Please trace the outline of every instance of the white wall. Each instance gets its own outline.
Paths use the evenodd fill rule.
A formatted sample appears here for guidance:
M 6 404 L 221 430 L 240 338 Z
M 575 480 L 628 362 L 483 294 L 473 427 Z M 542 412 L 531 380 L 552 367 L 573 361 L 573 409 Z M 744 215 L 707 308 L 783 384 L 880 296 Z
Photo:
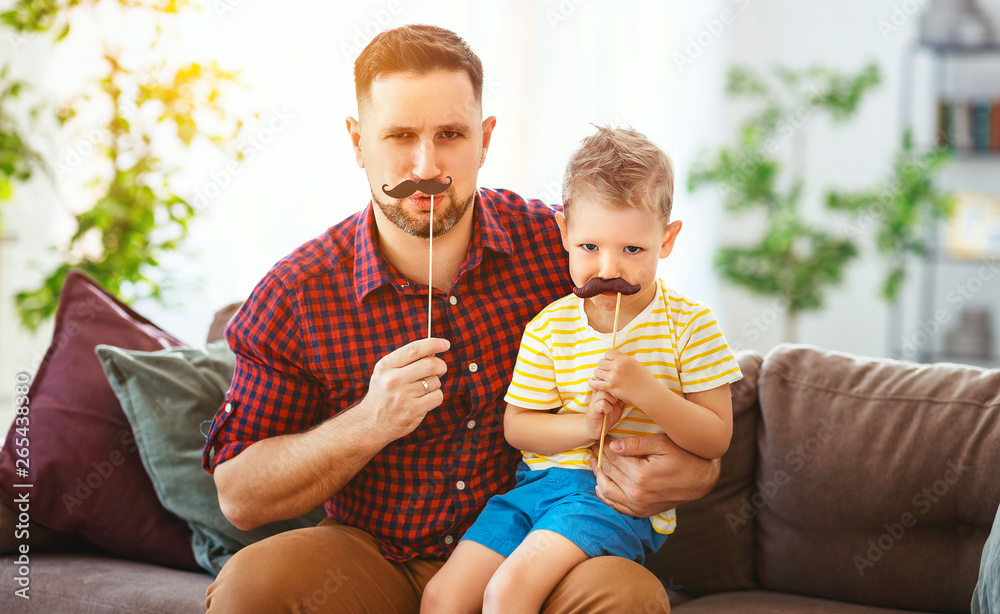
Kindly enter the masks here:
M 796 133 L 807 141 L 803 170 L 807 180 L 804 200 L 810 218 L 832 230 L 849 230 L 845 218 L 821 211 L 822 194 L 829 188 L 852 190 L 873 186 L 885 179 L 902 134 L 900 104 L 903 63 L 918 35 L 919 18 L 912 13 L 930 3 L 916 0 L 845 0 L 835 3 L 773 0 L 753 3 L 725 32 L 729 44 L 727 61 L 762 68 L 776 63 L 799 68 L 819 64 L 845 72 L 858 72 L 868 61 L 876 61 L 884 74 L 881 86 L 864 100 L 858 114 L 846 125 L 832 126 L 830 121 L 817 118 Z M 850 267 L 845 282 L 831 293 L 826 309 L 801 318 L 798 341 L 837 350 L 875 356 L 895 355 L 897 347 L 889 347 L 888 328 L 896 316 L 879 297 L 883 263 L 868 246 Z M 721 322 L 732 345 L 766 351 L 784 340 L 783 322 L 773 301 L 757 299 L 738 289 L 723 289 L 725 312 Z M 944 183 L 950 187 L 976 187 L 1000 193 L 1000 160 L 995 158 L 972 166 L 963 165 L 950 171 Z M 919 55 L 915 65 L 913 112 L 917 128 L 933 127 L 933 110 L 926 58 Z M 906 340 L 919 346 L 919 308 L 924 299 L 917 282 L 923 271 L 914 263 L 902 300 Z M 938 289 L 944 292 L 962 282 L 975 271 L 974 267 L 941 268 Z M 745 218 L 728 216 L 723 230 L 727 241 L 739 242 L 748 225 Z M 987 285 L 970 304 L 1000 304 L 1000 284 Z M 958 321 L 955 305 L 938 296 L 937 307 L 949 310 L 949 326 Z M 741 116 L 730 104 L 725 120 L 730 135 Z M 996 0 L 982 1 L 1000 25 L 1000 3 Z M 1000 96 L 1000 82 L 981 88 Z M 939 332 L 929 341 L 939 348 L 943 335 Z M 862 233 L 858 238 L 869 239 L 871 233 Z M 994 329 L 1000 331 L 1000 313 Z M 915 352 L 902 355 L 914 359 Z

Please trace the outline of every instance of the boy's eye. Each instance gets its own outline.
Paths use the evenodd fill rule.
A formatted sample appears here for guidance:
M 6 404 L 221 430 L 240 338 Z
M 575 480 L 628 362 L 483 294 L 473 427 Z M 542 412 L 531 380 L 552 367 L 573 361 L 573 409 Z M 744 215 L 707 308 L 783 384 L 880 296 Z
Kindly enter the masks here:
M 597 251 L 598 247 L 594 244 L 588 243 L 583 243 L 585 244 L 581 244 L 581 248 L 586 251 Z
M 642 249 L 641 247 L 635 246 L 626 246 L 624 249 L 625 252 L 630 254 L 634 254 L 638 253 L 643 250 Z

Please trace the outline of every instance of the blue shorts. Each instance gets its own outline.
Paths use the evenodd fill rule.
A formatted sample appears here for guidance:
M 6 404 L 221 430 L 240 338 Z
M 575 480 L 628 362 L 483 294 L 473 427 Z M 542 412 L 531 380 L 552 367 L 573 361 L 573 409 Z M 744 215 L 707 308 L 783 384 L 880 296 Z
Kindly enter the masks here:
M 531 531 L 542 529 L 552 531 L 570 540 L 589 556 L 615 555 L 642 563 L 646 554 L 658 551 L 668 536 L 655 531 L 649 518 L 635 518 L 618 512 L 599 499 L 595 492 L 596 478 L 590 469 L 549 468 L 532 472 L 522 461 L 517 472 L 517 485 L 509 492 L 492 497 L 463 538 L 479 543 L 507 558 Z

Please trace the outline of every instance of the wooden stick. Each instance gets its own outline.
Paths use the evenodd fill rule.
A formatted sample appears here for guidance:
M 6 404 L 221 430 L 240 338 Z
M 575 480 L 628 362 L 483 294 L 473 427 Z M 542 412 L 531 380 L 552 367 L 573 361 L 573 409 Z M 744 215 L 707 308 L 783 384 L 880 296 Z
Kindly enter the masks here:
M 612 349 L 616 349 L 616 338 L 621 296 L 620 291 L 617 295 L 614 321 L 613 326 L 613 332 Z M 603 450 L 603 444 L 605 436 L 607 421 L 607 416 L 606 413 L 603 417 L 599 448 L 598 468 L 602 467 L 601 466 Z
M 431 195 L 430 223 L 429 230 L 429 274 L 428 284 L 429 288 L 428 293 L 428 326 L 427 339 L 431 337 L 432 300 L 433 296 L 433 225 L 434 203 L 434 194 Z

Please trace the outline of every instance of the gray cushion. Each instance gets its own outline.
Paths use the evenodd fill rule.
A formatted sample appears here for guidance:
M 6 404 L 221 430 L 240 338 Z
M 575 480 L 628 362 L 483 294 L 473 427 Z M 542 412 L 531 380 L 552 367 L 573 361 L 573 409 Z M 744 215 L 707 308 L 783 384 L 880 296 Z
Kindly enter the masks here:
M 805 346 L 780 345 L 766 356 L 758 383 L 761 412 L 758 478 L 765 486 L 756 526 L 757 573 L 762 588 L 894 608 L 943 612 L 967 611 L 978 574 L 981 554 L 1000 500 L 1000 445 L 1000 372 L 948 364 L 927 365 L 859 357 Z
M 973 594 L 971 608 L 972 614 L 995 614 L 1000 613 L 1000 509 L 998 509 L 990 535 L 986 543 L 982 554 L 979 578 Z
M 193 531 L 192 545 L 195 558 L 201 567 L 216 574 L 229 558 L 242 547 L 281 531 L 315 525 L 324 517 L 321 509 L 299 519 L 274 523 L 249 531 L 238 530 L 221 513 L 213 477 L 202 469 L 201 459 L 205 438 L 200 429 L 202 422 L 211 420 L 224 399 L 235 368 L 234 356 L 223 340 L 206 345 L 205 349 L 179 348 L 153 352 L 130 351 L 102 344 L 95 349 L 109 381 L 133 429 L 143 464 L 164 507 L 186 521 Z

